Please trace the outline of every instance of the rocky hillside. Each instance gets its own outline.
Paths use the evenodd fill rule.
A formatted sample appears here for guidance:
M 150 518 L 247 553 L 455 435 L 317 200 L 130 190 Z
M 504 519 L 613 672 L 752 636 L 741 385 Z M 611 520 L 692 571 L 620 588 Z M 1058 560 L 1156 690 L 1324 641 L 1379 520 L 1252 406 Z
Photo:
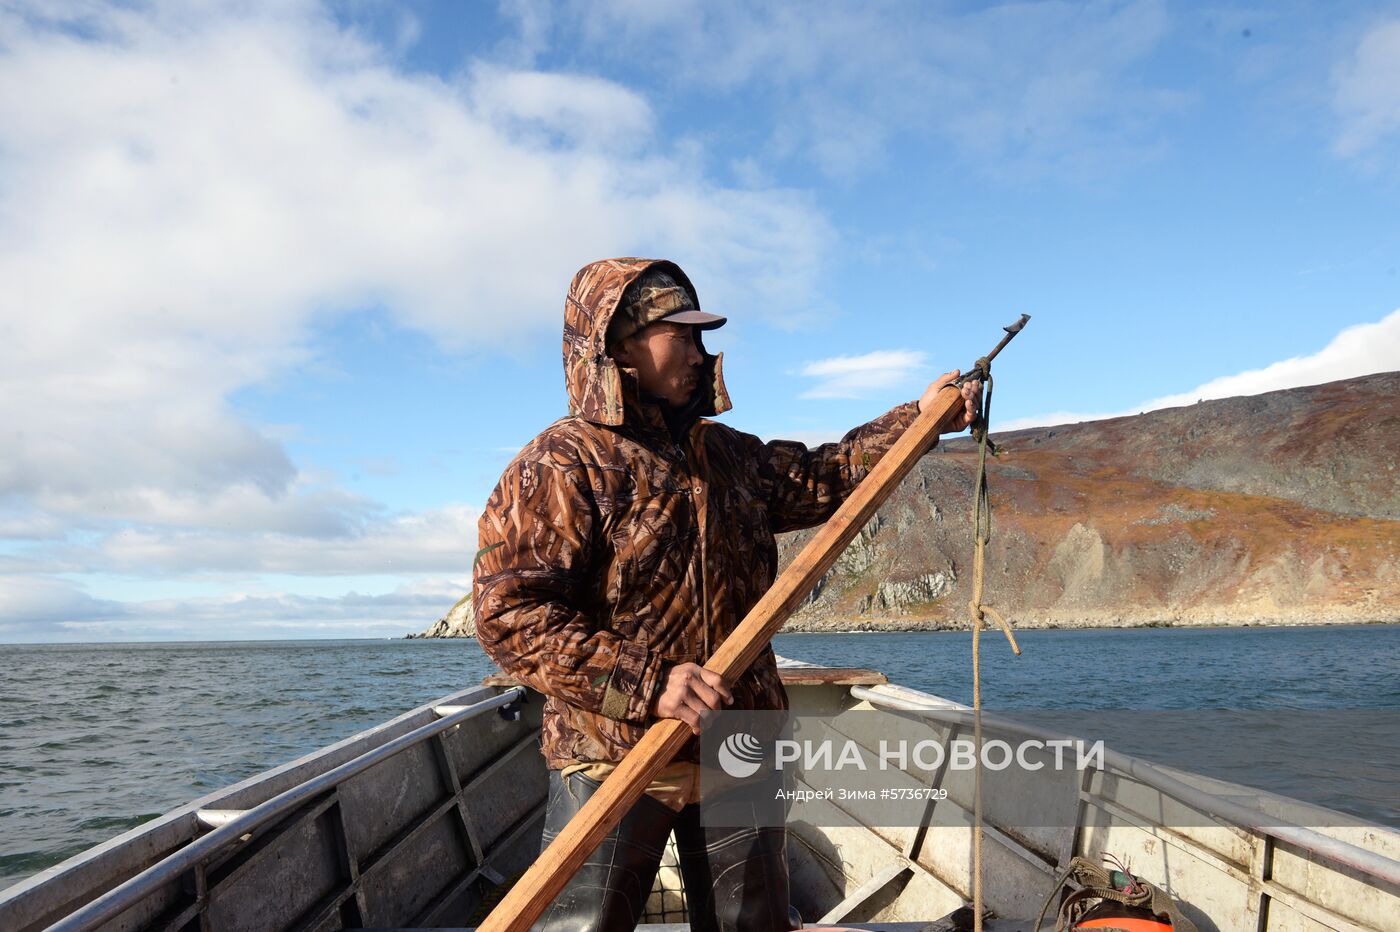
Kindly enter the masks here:
M 985 600 L 1006 612 L 1019 627 L 1101 625 L 1295 623 L 1400 620 L 1400 373 L 1388 373 L 1315 386 L 1202 403 L 1142 415 L 992 435 L 1002 452 L 988 463 L 995 522 L 988 554 Z M 968 438 L 943 442 L 917 465 L 787 625 L 789 630 L 827 630 L 956 627 L 966 624 L 972 550 L 970 509 L 977 450 Z M 784 567 L 814 532 L 787 535 L 779 543 Z M 450 627 L 447 616 L 425 635 Z
M 1002 451 L 988 466 L 995 521 L 988 556 L 985 601 L 1006 610 L 1020 626 L 1286 623 L 1400 620 L 1400 373 L 1389 373 L 1316 386 L 1209 402 L 1142 415 L 992 435 Z M 966 620 L 972 555 L 970 506 L 977 451 L 969 439 L 961 438 L 942 444 L 922 460 L 861 534 L 788 626 L 793 629 L 962 626 Z M 781 542 L 785 564 L 812 534 L 804 531 Z

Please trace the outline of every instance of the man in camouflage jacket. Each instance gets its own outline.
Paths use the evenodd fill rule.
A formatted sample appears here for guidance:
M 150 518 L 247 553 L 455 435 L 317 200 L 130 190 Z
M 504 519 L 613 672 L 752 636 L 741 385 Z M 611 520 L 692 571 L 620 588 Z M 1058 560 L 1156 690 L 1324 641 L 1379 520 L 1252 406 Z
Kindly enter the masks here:
M 698 735 L 701 713 L 712 708 L 785 710 L 787 701 L 771 646 L 732 684 L 700 668 L 776 579 L 776 534 L 823 524 L 918 415 L 921 402 L 910 401 L 814 450 L 794 441 L 764 441 L 710 419 L 730 408 L 718 356 L 705 352 L 699 331 L 724 324 L 724 318 L 701 312 L 694 287 L 679 266 L 665 260 L 615 259 L 590 263 L 575 276 L 566 299 L 563 350 L 570 411 L 531 441 L 506 468 L 481 517 L 473 591 L 477 638 L 501 669 L 544 695 L 542 747 L 551 775 L 546 844 L 658 717 L 685 719 Z M 632 929 L 636 924 L 667 836 L 675 828 L 693 929 L 788 930 L 787 872 L 781 827 L 717 835 L 695 819 L 697 746 L 692 740 L 565 890 L 538 927 L 549 929 Z M 964 389 L 969 401 L 958 430 L 971 419 L 975 382 Z M 953 373 L 930 385 L 924 403 Z

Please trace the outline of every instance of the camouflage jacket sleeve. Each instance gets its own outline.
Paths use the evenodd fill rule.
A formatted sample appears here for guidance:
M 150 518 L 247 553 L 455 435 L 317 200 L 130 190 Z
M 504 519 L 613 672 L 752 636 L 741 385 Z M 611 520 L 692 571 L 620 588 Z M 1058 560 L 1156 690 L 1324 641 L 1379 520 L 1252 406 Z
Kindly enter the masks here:
M 827 443 L 810 450 L 802 443 L 780 440 L 763 443 L 757 438 L 751 438 L 751 453 L 758 459 L 759 473 L 766 486 L 770 521 L 774 532 L 785 532 L 819 525 L 829 519 L 858 484 L 918 416 L 918 401 L 898 405 L 878 418 L 851 430 L 838 442 Z
M 474 569 L 473 595 L 477 637 L 484 650 L 503 670 L 539 692 L 580 708 L 623 721 L 645 722 L 661 675 L 661 661 L 642 642 L 630 641 L 604 628 L 582 608 L 588 604 L 591 536 L 596 515 L 589 487 L 581 467 L 519 460 L 509 466 L 494 491 L 478 524 L 479 549 Z

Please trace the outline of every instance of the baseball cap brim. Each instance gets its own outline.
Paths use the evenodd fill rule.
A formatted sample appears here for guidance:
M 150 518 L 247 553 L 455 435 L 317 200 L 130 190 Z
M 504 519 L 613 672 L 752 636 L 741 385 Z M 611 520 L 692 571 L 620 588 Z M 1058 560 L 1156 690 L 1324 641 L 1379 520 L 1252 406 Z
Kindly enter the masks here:
M 703 330 L 710 330 L 718 328 L 727 322 L 727 318 L 698 310 L 681 310 L 660 319 L 663 321 L 680 324 L 694 325 Z

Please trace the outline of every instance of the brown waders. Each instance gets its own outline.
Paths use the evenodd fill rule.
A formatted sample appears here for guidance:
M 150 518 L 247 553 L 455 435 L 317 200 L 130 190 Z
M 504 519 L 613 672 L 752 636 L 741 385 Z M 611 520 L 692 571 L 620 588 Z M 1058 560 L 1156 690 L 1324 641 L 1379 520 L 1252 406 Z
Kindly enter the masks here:
M 702 827 L 697 803 L 676 810 L 644 794 L 577 872 L 534 927 L 534 932 L 632 932 L 640 921 L 669 836 L 674 830 L 692 931 L 699 932 L 788 932 L 800 928 L 800 920 L 790 906 L 785 830 L 781 827 Z M 542 845 L 547 846 L 602 784 L 579 772 L 565 777 L 552 769 Z

